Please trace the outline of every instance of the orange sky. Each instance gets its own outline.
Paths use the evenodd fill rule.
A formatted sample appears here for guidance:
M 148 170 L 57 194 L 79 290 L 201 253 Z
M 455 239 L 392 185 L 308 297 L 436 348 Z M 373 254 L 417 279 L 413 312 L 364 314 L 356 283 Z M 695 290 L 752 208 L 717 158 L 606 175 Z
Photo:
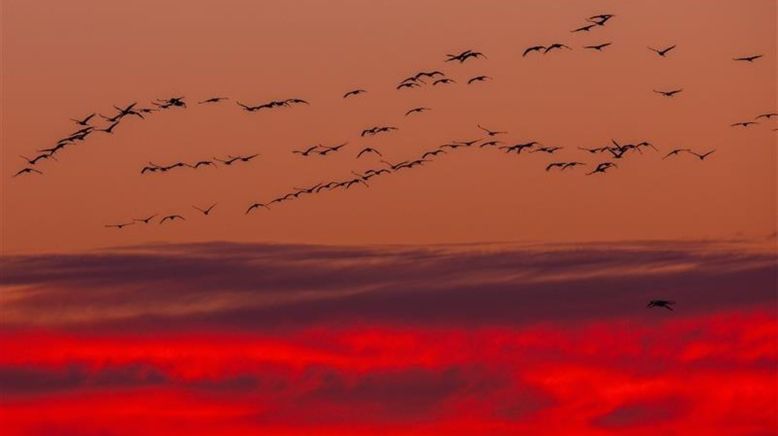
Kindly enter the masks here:
M 239 240 L 343 244 L 546 240 L 550 241 L 762 237 L 774 232 L 776 223 L 776 121 L 746 129 L 731 128 L 728 124 L 776 110 L 776 4 L 773 0 L 729 1 L 580 2 L 576 1 L 380 1 L 188 2 L 184 5 L 144 0 L 130 2 L 5 0 L 2 13 L 2 240 L 4 252 L 71 250 L 159 241 Z M 476 123 L 509 132 L 507 143 L 538 141 L 567 147 L 554 157 L 537 154 L 509 156 L 496 150 L 457 150 L 424 167 L 376 179 L 369 186 L 311 196 L 245 217 L 243 212 L 252 201 L 268 201 L 296 186 L 307 186 L 379 165 L 374 157 L 353 158 L 365 144 L 380 149 L 391 162 L 407 159 L 450 140 L 479 138 Z M 10 177 L 25 165 L 18 155 L 28 155 L 77 129 L 68 119 L 136 101 L 145 107 L 152 98 L 186 95 L 191 107 L 123 121 L 114 135 L 97 135 L 58 154 L 58 161 L 39 164 L 45 176 Z M 629 156 L 607 176 L 585 177 L 580 169 L 562 174 L 542 171 L 553 160 L 601 161 L 575 148 L 604 146 L 612 138 L 625 142 L 649 140 L 661 151 Z M 259 152 L 261 157 L 243 166 L 142 176 L 138 172 L 147 161 L 163 163 Z M 395 92 L 395 83 L 422 69 L 441 69 L 460 84 Z M 239 110 L 234 99 L 254 104 L 291 96 L 310 100 L 311 106 L 248 114 Z M 118 232 L 102 226 L 155 213 L 181 213 L 187 222 L 131 227 Z M 333 144 L 346 141 L 350 144 L 338 154 L 304 159 L 289 151 L 311 143 Z M 583 35 L 569 33 L 591 15 L 604 12 L 618 15 L 605 26 Z M 564 41 L 576 50 L 521 58 L 526 46 Z M 445 54 L 470 48 L 484 52 L 489 58 L 456 65 L 443 63 Z M 718 151 L 703 163 L 688 155 L 662 161 L 664 153 L 678 147 Z M 397 125 L 400 131 L 363 141 L 358 132 L 373 125 Z M 679 45 L 665 60 L 653 54 L 645 46 Z M 229 96 L 233 101 L 211 106 L 191 104 L 214 95 Z M 758 53 L 766 56 L 752 65 L 733 62 L 730 58 Z M 651 89 L 684 88 L 674 100 L 657 96 Z M 197 216 L 191 205 L 204 206 L 219 202 L 211 217 Z M 613 41 L 603 53 L 583 51 L 581 45 Z M 341 95 L 352 88 L 366 88 L 369 93 L 343 102 Z M 470 87 L 462 83 L 479 73 L 495 80 Z M 424 105 L 433 111 L 404 119 L 406 109 Z

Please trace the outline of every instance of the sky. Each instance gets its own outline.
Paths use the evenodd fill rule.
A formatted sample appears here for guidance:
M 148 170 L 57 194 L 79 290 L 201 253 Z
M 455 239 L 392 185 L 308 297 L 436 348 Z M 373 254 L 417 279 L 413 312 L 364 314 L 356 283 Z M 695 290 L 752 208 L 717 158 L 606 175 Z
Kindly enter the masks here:
M 745 128 L 731 126 L 778 110 L 776 102 L 776 5 L 775 1 L 663 0 L 650 2 L 547 0 L 244 1 L 132 2 L 5 0 L 2 5 L 0 344 L 0 426 L 10 435 L 249 434 L 306 434 L 768 435 L 778 430 L 778 263 L 776 259 L 776 116 Z M 346 189 L 325 190 L 245 213 L 248 207 L 300 189 L 385 167 L 377 155 L 356 156 L 365 146 L 377 149 L 391 163 L 414 159 L 451 141 L 485 140 L 480 126 L 505 133 L 490 138 L 508 145 L 531 142 L 564 147 L 552 154 L 475 146 L 450 149 L 415 168 L 396 171 Z M 152 100 L 182 96 L 188 105 L 121 119 L 113 134 L 96 132 L 31 167 L 44 173 L 14 175 L 28 165 L 20 156 L 32 157 L 81 127 L 71 120 L 95 112 L 111 117 L 118 107 L 153 108 Z M 140 174 L 144 166 L 255 155 L 250 162 Z M 457 83 L 398 90 L 396 86 L 408 76 L 438 69 Z M 652 143 L 619 159 L 578 149 L 611 145 Z M 296 97 L 311 103 L 248 113 L 239 107 Z M 325 156 L 292 154 L 312 144 L 346 146 Z M 587 32 L 570 32 L 602 12 L 615 17 Z M 572 48 L 521 56 L 526 48 L 556 42 Z M 486 55 L 463 63 L 444 61 L 465 49 Z M 545 171 L 549 162 L 584 162 L 573 169 Z M 359 134 L 374 125 L 398 128 L 372 137 Z M 702 160 L 687 152 L 663 159 L 673 149 L 714 153 Z M 618 164 L 603 174 L 586 175 L 606 160 Z M 655 298 L 673 301 L 671 309 L 645 307 Z M 648 49 L 675 46 L 664 58 Z M 583 46 L 611 42 L 600 53 Z M 753 64 L 732 58 L 762 54 Z M 158 223 L 163 216 L 176 214 L 185 219 Z M 683 89 L 672 98 L 653 91 Z M 90 122 L 101 129 L 108 124 L 98 115 Z M 198 105 L 216 95 L 228 100 Z M 354 88 L 368 92 L 343 99 Z M 466 84 L 480 74 L 491 80 Z M 208 216 L 196 211 L 216 204 Z M 413 107 L 430 110 L 405 116 Z

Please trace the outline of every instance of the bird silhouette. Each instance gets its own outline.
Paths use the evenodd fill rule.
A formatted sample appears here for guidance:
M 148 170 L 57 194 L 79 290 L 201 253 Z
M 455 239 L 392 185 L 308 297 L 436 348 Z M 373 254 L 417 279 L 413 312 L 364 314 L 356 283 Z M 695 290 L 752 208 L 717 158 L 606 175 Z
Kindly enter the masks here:
M 428 151 L 423 154 L 422 154 L 421 158 L 424 159 L 427 157 L 434 157 L 439 155 L 440 154 L 444 154 L 447 152 L 446 151 L 441 149 L 437 149 L 437 150 Z
M 483 126 L 479 124 L 476 124 L 476 128 L 477 127 L 485 132 L 486 132 L 486 136 L 492 136 L 503 135 L 509 132 L 502 132 L 498 130 L 490 130 Z
M 340 151 L 339 150 L 348 144 L 347 141 L 346 143 L 342 143 L 338 145 L 330 147 L 324 146 L 323 145 L 323 150 L 319 151 L 317 151 L 318 154 L 323 156 L 328 154 L 328 153 Z
M 652 300 L 648 303 L 647 308 L 660 307 L 662 307 L 672 311 L 673 310 L 671 306 L 677 303 L 673 302 L 675 301 L 661 300 Z
M 229 99 L 226 97 L 212 97 L 205 100 L 198 102 L 198 104 L 216 103 Z
M 200 167 L 201 166 L 212 166 L 216 167 L 216 164 L 213 162 L 209 160 L 202 160 L 204 161 L 199 161 L 192 165 L 192 168 L 196 169 Z
M 95 130 L 100 131 L 111 134 L 113 133 L 113 131 L 119 123 L 118 119 L 117 121 L 113 122 L 111 125 L 104 129 L 97 129 Z
M 611 162 L 603 162 L 598 164 L 596 168 L 591 172 L 586 174 L 588 175 L 592 175 L 598 173 L 603 173 L 603 174 L 609 169 L 613 167 L 617 167 L 617 165 Z
M 23 159 L 30 165 L 35 165 L 39 160 L 50 159 L 48 158 L 55 159 L 52 153 L 43 153 L 38 155 L 35 158 L 31 159 L 22 155 L 18 156 Z
M 36 169 L 28 167 L 26 167 L 14 174 L 12 177 L 16 177 L 25 174 L 30 174 L 35 173 L 40 175 L 44 174 L 42 172 Z
M 447 58 L 445 62 L 457 61 L 463 63 L 471 58 L 487 58 L 484 54 L 480 52 L 475 52 L 471 50 L 467 50 L 456 55 L 447 54 Z
M 382 156 L 382 154 L 377 150 L 371 147 L 367 147 L 363 149 L 357 154 L 356 158 L 360 158 L 363 154 L 368 153 L 373 153 L 379 156 Z
M 191 206 L 195 209 L 202 213 L 203 215 L 208 216 L 213 209 L 217 204 L 217 203 L 212 204 L 212 205 L 205 209 L 200 208 L 196 206 Z
M 89 126 L 89 122 L 96 114 L 97 113 L 92 113 L 82 119 L 70 119 L 73 121 L 77 124 L 83 126 Z
M 184 216 L 179 215 L 175 214 L 173 215 L 168 215 L 163 217 L 159 222 L 159 224 L 162 224 L 169 220 L 170 221 L 181 220 L 185 220 Z
M 752 125 L 757 125 L 760 123 L 753 121 L 746 121 L 742 122 L 737 122 L 730 125 L 732 127 L 742 127 L 746 128 Z
M 407 111 L 405 114 L 406 117 L 412 114 L 417 113 L 421 113 L 432 109 L 425 107 L 417 107 Z
M 684 152 L 691 152 L 691 150 L 687 148 L 683 148 L 681 149 L 675 149 L 666 154 L 663 158 L 663 160 L 669 158 L 667 157 L 677 156 L 679 153 Z
M 648 49 L 656 53 L 661 57 L 666 57 L 667 54 L 671 51 L 676 48 L 676 44 L 662 49 L 657 49 L 650 47 L 648 47 Z
M 408 88 L 408 89 L 420 87 L 420 86 L 422 86 L 415 82 L 407 82 L 399 84 L 396 88 L 398 90 Z
M 591 22 L 599 26 L 603 26 L 604 24 L 615 16 L 614 14 L 600 14 L 588 18 L 587 21 Z
M 666 97 L 673 97 L 677 94 L 683 91 L 683 89 L 674 89 L 676 90 L 665 91 L 657 90 L 653 90 L 655 93 L 660 94 Z
M 765 114 L 761 114 L 755 117 L 756 120 L 764 118 L 770 120 L 768 119 L 772 119 L 772 117 L 774 117 L 778 116 L 778 113 L 763 113 Z
M 435 86 L 439 84 L 452 84 L 456 83 L 453 79 L 447 78 L 441 78 L 443 79 L 438 79 L 434 81 L 432 85 Z
M 120 230 L 127 226 L 132 225 L 135 223 L 133 222 L 128 222 L 130 223 L 111 224 L 105 225 L 106 228 L 115 228 Z
M 349 97 L 356 96 L 367 92 L 366 90 L 362 89 L 354 89 L 356 90 L 349 91 L 343 95 L 343 99 L 345 99 Z
M 303 156 L 309 156 L 310 153 L 317 150 L 317 149 L 321 147 L 320 143 L 319 145 L 314 145 L 309 147 L 309 148 L 302 150 L 293 150 L 292 153 L 295 154 L 299 154 Z
M 159 215 L 155 214 L 146 218 L 136 219 L 135 219 L 132 221 L 138 222 L 142 222 L 145 224 L 149 224 L 151 220 L 157 216 Z
M 763 55 L 759 54 L 757 55 L 747 56 L 743 57 L 733 58 L 734 61 L 740 61 L 745 62 L 752 63 L 756 60 L 763 57 Z
M 573 50 L 570 47 L 562 43 L 554 43 L 545 48 L 544 53 L 545 54 L 555 49 L 560 49 L 565 48 L 569 50 Z
M 687 152 L 697 157 L 701 160 L 703 160 L 708 156 L 715 152 L 717 150 L 713 149 L 715 150 L 712 150 L 702 154 L 699 154 L 693 151 L 690 150 Z
M 256 202 L 252 204 L 251 204 L 247 210 L 246 210 L 245 214 L 248 214 L 254 210 L 260 207 L 270 210 L 269 206 L 263 203 L 260 203 Z
M 600 43 L 602 44 L 584 46 L 585 49 L 592 49 L 597 51 L 601 51 L 612 44 L 611 42 L 606 42 L 608 43 Z
M 536 46 L 532 46 L 525 49 L 521 57 L 525 57 L 529 54 L 533 52 L 543 52 L 546 48 L 545 46 L 541 45 L 534 45 Z
M 595 23 L 591 24 L 585 25 L 575 29 L 571 30 L 571 33 L 586 32 L 590 31 L 593 28 L 597 26 L 597 24 L 593 24 Z
M 467 83 L 469 85 L 476 82 L 480 82 L 489 80 L 493 79 L 489 76 L 483 75 L 479 75 L 468 80 Z
M 530 151 L 530 153 L 543 152 L 547 153 L 548 154 L 552 154 L 557 151 L 561 149 L 563 149 L 563 147 L 557 146 L 544 146 Z

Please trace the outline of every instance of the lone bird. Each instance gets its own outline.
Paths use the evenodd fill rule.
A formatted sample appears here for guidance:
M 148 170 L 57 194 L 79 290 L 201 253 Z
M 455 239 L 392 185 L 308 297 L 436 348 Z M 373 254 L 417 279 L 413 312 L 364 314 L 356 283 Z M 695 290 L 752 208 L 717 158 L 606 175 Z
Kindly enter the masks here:
M 743 57 L 733 58 L 734 61 L 738 61 L 752 63 L 756 60 L 764 56 L 760 54 L 758 55 L 747 56 Z
M 676 48 L 676 44 L 662 49 L 657 49 L 650 47 L 648 47 L 648 49 L 656 53 L 661 57 L 666 57 L 667 54 L 671 51 Z
M 659 307 L 663 307 L 667 309 L 672 311 L 673 310 L 671 306 L 677 303 L 673 302 L 675 301 L 661 300 L 652 300 L 648 303 L 647 308 Z
M 467 83 L 469 85 L 476 82 L 480 82 L 489 80 L 493 79 L 489 76 L 483 75 L 479 75 L 468 80 Z
M 366 90 L 362 89 L 356 89 L 346 93 L 343 95 L 343 99 L 349 98 L 350 97 L 359 95 L 367 92 Z
M 673 97 L 683 91 L 683 89 L 674 89 L 676 90 L 664 91 L 658 90 L 654 90 L 655 93 L 660 94 L 666 97 Z
M 363 154 L 368 153 L 373 153 L 381 157 L 382 157 L 382 154 L 377 150 L 371 147 L 367 147 L 363 149 L 357 154 L 356 158 L 360 158 Z
M 425 107 L 417 107 L 407 111 L 405 114 L 406 117 L 412 114 L 417 113 L 421 113 L 432 109 Z
M 734 123 L 729 126 L 734 127 L 742 127 L 746 128 L 752 125 L 756 125 L 760 123 L 753 121 L 746 121 L 744 122 L 740 122 Z
M 778 116 L 778 113 L 764 113 L 766 114 L 761 114 L 756 117 L 755 119 L 760 119 L 764 118 L 766 119 L 770 119 L 773 117 L 774 117 Z
M 570 47 L 562 43 L 554 43 L 545 48 L 544 53 L 545 54 L 555 49 L 560 49 L 565 48 L 569 50 L 573 50 Z

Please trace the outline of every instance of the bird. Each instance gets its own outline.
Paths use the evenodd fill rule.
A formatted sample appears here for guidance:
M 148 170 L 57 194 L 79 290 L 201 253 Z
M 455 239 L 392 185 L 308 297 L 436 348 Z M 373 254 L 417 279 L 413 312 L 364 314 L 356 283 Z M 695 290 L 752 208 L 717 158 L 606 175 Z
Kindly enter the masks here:
M 737 122 L 730 125 L 732 127 L 742 127 L 746 128 L 752 125 L 756 125 L 760 123 L 753 121 L 745 121 L 743 122 Z
M 321 147 L 324 149 L 322 151 L 318 151 L 317 153 L 322 156 L 326 155 L 331 152 L 336 152 L 348 144 L 347 141 L 346 143 L 342 143 L 338 145 L 330 147 L 325 146 Z
M 521 57 L 525 57 L 529 54 L 533 52 L 539 52 L 543 51 L 547 48 L 546 47 L 542 45 L 534 45 L 536 46 L 532 46 L 525 49 Z
M 590 24 L 571 30 L 571 33 L 575 33 L 584 31 L 588 32 L 589 31 L 593 28 L 597 26 L 599 24 Z
M 444 62 L 457 61 L 463 63 L 471 58 L 487 58 L 484 54 L 480 52 L 475 52 L 471 50 L 467 50 L 456 55 L 447 54 L 447 58 Z
M 135 219 L 132 221 L 138 222 L 142 222 L 145 224 L 149 224 L 151 220 L 157 216 L 157 213 L 146 218 L 136 219 Z
M 168 215 L 163 217 L 159 222 L 159 224 L 162 224 L 167 221 L 174 221 L 177 219 L 181 220 L 185 220 L 185 218 L 184 217 L 180 215 L 175 214 L 173 215 Z
M 594 148 L 590 148 L 578 147 L 578 149 L 585 151 L 586 151 L 592 154 L 604 152 L 609 150 L 611 148 L 607 146 L 603 146 L 605 147 Z
M 656 94 L 660 94 L 666 97 L 672 97 L 679 93 L 683 91 L 683 89 L 677 89 L 668 91 L 653 90 Z
M 236 156 L 237 160 L 239 160 L 243 162 L 247 162 L 260 155 L 258 154 L 259 153 L 248 156 Z M 233 158 L 233 156 L 229 156 L 229 158 Z
M 752 63 L 756 60 L 763 57 L 762 53 L 757 55 L 747 56 L 743 57 L 733 58 L 734 61 L 741 61 L 745 62 Z
M 12 177 L 16 177 L 20 175 L 26 174 L 30 174 L 35 173 L 40 175 L 44 174 L 42 172 L 36 169 L 28 167 L 26 167 L 14 174 Z
M 302 104 L 309 105 L 311 104 L 307 101 L 303 99 L 295 98 L 290 98 L 285 100 L 282 102 L 286 105 L 293 104 Z
M 531 151 L 531 153 L 542 152 L 549 153 L 547 154 L 552 154 L 557 151 L 563 148 L 564 147 L 556 146 L 544 146 Z
M 690 150 L 687 152 L 697 157 L 701 160 L 703 160 L 708 156 L 715 152 L 717 150 L 713 149 L 715 150 L 712 150 L 702 154 L 699 154 L 693 151 Z
M 356 96 L 367 92 L 366 90 L 362 89 L 354 89 L 356 90 L 349 91 L 343 95 L 343 99 L 345 99 L 352 96 Z
M 265 208 L 269 210 L 270 210 L 269 206 L 267 204 L 255 202 L 256 203 L 251 204 L 247 210 L 246 210 L 245 214 L 249 214 L 251 212 L 255 209 L 261 207 Z
M 503 146 L 499 148 L 506 150 L 506 153 L 510 153 L 515 151 L 517 154 L 521 154 L 522 150 L 527 148 L 531 148 L 537 145 L 541 145 L 535 141 L 530 142 L 521 144 L 517 144 L 510 146 Z
M 588 173 L 587 174 L 587 175 L 591 175 L 597 173 L 604 173 L 609 169 L 613 167 L 616 167 L 617 165 L 611 162 L 603 162 L 598 164 L 596 168 L 592 172 Z
M 406 83 L 402 83 L 395 88 L 398 90 L 400 90 L 406 88 L 414 88 L 422 86 L 417 83 L 413 82 L 404 82 Z
M 480 144 L 479 147 L 479 148 L 483 148 L 493 146 L 497 146 L 500 144 L 502 144 L 502 141 L 494 140 L 489 140 L 491 141 L 486 141 Z
M 648 49 L 656 53 L 661 57 L 666 57 L 667 53 L 668 53 L 677 47 L 675 46 L 677 45 L 673 45 L 662 49 L 657 49 L 650 47 L 648 47 Z
M 581 162 L 574 161 L 572 162 L 566 162 L 562 168 L 563 171 L 569 168 L 570 168 L 581 165 L 585 165 L 585 163 Z
M 95 130 L 105 132 L 107 133 L 112 134 L 114 129 L 119 123 L 118 119 L 117 121 L 115 121 L 108 127 L 104 129 L 97 129 Z
M 441 78 L 443 79 L 438 79 L 434 81 L 432 85 L 435 86 L 439 84 L 451 84 L 456 83 L 453 79 L 447 78 Z
M 292 153 L 295 154 L 299 154 L 303 156 L 309 156 L 310 153 L 316 150 L 321 147 L 320 143 L 319 145 L 314 145 L 304 150 L 293 150 Z
M 468 85 L 473 83 L 478 82 L 490 80 L 493 79 L 489 76 L 483 75 L 479 75 L 468 80 L 467 83 Z
M 778 116 L 778 113 L 765 113 L 757 116 L 755 119 L 760 119 L 764 118 L 766 119 L 770 119 L 773 117 L 774 117 Z
M 208 216 L 212 210 L 217 204 L 216 202 L 209 207 L 205 209 L 200 208 L 196 206 L 191 206 L 195 209 L 204 214 L 202 215 Z
M 236 104 L 241 107 L 246 111 L 248 112 L 252 112 L 256 111 L 260 109 L 258 106 L 251 106 L 240 103 L 242 102 L 236 101 Z
M 691 150 L 687 148 L 682 148 L 684 149 L 675 149 L 666 154 L 663 158 L 663 160 L 669 158 L 667 157 L 675 156 L 682 152 L 691 152 Z
M 545 48 L 544 53 L 545 54 L 555 49 L 560 49 L 565 48 L 569 50 L 573 50 L 570 47 L 562 43 L 554 43 Z
M 212 97 L 205 100 L 198 102 L 198 104 L 215 103 L 225 100 L 229 100 L 228 99 L 227 97 Z
M 202 160 L 204 161 L 199 161 L 192 165 L 192 168 L 196 169 L 200 167 L 201 166 L 216 166 L 215 163 L 209 160 Z
M 35 158 L 31 159 L 26 157 L 20 154 L 20 158 L 24 159 L 30 165 L 35 165 L 39 160 L 51 158 L 54 159 L 53 154 L 48 153 L 44 153 L 37 155 Z
M 477 123 L 476 127 L 477 127 L 485 132 L 486 132 L 486 136 L 492 136 L 503 135 L 509 132 L 501 132 L 497 130 L 490 130 Z
M 417 113 L 421 113 L 432 109 L 425 107 L 417 107 L 407 111 L 405 114 L 406 117 L 412 114 Z
M 608 43 L 603 43 L 595 45 L 584 46 L 585 49 L 592 49 L 597 51 L 601 51 L 612 44 L 611 42 L 606 42 Z
M 563 169 L 564 167 L 567 163 L 565 162 L 554 162 L 549 164 L 548 164 L 545 169 L 547 172 L 556 167 Z
M 236 157 L 228 156 L 228 159 L 224 160 L 219 159 L 214 157 L 213 160 L 220 162 L 223 164 L 228 166 L 241 159 L 240 157 Z
M 141 174 L 145 174 L 147 172 L 155 172 L 160 171 L 162 167 L 153 164 L 149 164 L 151 165 L 144 166 L 140 172 Z
M 93 118 L 96 114 L 97 113 L 91 113 L 91 114 L 82 119 L 70 119 L 73 121 L 77 124 L 83 126 L 89 126 L 89 120 Z
M 671 306 L 677 303 L 673 302 L 675 301 L 661 300 L 652 300 L 648 303 L 647 308 L 659 307 L 663 307 L 667 309 L 672 311 L 673 310 Z
M 615 16 L 616 15 L 610 14 L 600 14 L 588 18 L 587 21 L 591 22 L 599 26 L 603 26 L 606 22 Z
M 436 149 L 438 150 L 428 151 L 423 154 L 422 154 L 421 158 L 424 159 L 427 157 L 434 157 L 440 154 L 445 154 L 446 152 L 447 151 L 440 149 Z
M 121 229 L 127 226 L 134 224 L 134 222 L 128 222 L 130 223 L 111 224 L 105 225 L 106 228 L 112 228 Z
M 363 154 L 368 153 L 372 153 L 377 154 L 377 155 L 382 157 L 382 154 L 377 150 L 371 147 L 367 147 L 363 149 L 357 154 L 356 158 L 360 158 Z

